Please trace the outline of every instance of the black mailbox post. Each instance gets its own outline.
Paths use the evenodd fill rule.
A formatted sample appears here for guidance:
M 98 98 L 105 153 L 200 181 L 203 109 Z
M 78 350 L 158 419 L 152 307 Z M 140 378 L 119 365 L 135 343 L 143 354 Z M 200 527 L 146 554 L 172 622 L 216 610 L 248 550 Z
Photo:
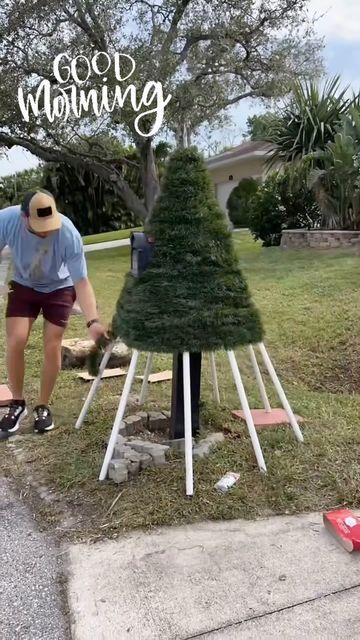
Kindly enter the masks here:
M 185 437 L 184 404 L 183 377 L 183 363 L 182 354 L 175 354 L 173 360 L 173 373 L 172 394 L 170 434 L 171 439 L 180 439 Z M 202 353 L 190 353 L 190 370 L 191 400 L 192 434 L 194 438 L 199 434 L 200 428 L 200 403 L 201 375 Z
M 135 277 L 139 277 L 148 267 L 152 258 L 154 247 L 154 243 L 148 238 L 144 232 L 135 232 L 131 234 L 130 242 L 131 240 L 131 272 Z
M 183 369 L 182 354 L 174 354 L 173 365 L 172 399 L 171 414 L 171 421 L 170 434 L 173 439 L 184 438 L 184 407 L 183 384 Z M 153 241 L 143 232 L 135 232 L 131 234 L 131 271 L 134 277 L 139 277 L 149 266 L 151 262 L 155 245 Z M 201 367 L 202 353 L 190 353 L 191 388 L 192 429 L 194 438 L 198 433 L 200 428 L 199 421 L 200 388 L 201 384 Z

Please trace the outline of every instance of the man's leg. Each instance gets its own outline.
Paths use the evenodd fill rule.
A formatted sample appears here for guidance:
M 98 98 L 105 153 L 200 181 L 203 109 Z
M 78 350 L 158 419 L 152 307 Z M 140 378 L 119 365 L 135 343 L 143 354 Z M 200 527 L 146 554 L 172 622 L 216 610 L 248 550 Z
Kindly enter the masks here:
M 14 399 L 19 400 L 23 400 L 24 396 L 24 375 L 25 369 L 24 354 L 26 345 L 30 334 L 34 319 L 21 317 L 7 317 L 6 322 L 7 348 L 7 367 L 9 383 Z
M 46 320 L 44 322 L 44 359 L 41 377 L 40 396 L 39 404 L 48 407 L 52 393 L 55 386 L 58 375 L 61 369 L 61 353 L 62 339 L 64 334 L 65 328 L 53 324 Z
M 34 322 L 38 314 L 38 305 L 35 293 L 30 289 L 10 282 L 6 315 L 6 353 L 8 377 L 10 387 L 14 398 L 10 403 L 8 410 L 0 422 L 0 440 L 4 440 L 18 432 L 22 420 L 27 414 L 26 404 L 24 398 L 24 352 Z
M 42 295 L 42 308 L 44 320 L 44 330 L 43 334 L 44 342 L 44 359 L 41 377 L 40 397 L 39 402 L 34 411 L 35 415 L 34 431 L 38 433 L 44 433 L 53 429 L 54 427 L 53 417 L 48 405 L 59 373 L 61 368 L 61 354 L 62 340 L 68 321 L 75 298 L 75 292 L 73 286 L 68 288 L 57 290 L 51 293 Z

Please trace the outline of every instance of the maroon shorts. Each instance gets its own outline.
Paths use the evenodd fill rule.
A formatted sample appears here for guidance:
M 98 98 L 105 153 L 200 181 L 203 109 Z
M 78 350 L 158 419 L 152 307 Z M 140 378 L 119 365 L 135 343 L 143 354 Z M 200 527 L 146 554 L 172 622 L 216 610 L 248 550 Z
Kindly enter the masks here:
M 6 314 L 6 318 L 15 317 L 22 317 L 36 319 L 41 311 L 44 319 L 55 325 L 66 328 L 69 318 L 76 296 L 74 287 L 67 287 L 59 289 L 49 293 L 40 292 L 13 281 L 9 283 L 8 300 Z

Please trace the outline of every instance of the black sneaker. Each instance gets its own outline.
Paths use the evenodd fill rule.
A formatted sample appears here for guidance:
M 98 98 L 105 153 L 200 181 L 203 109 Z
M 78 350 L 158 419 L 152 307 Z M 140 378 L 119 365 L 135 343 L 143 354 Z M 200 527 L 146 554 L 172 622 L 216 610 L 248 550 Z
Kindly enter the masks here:
M 17 400 L 13 400 L 9 402 L 9 407 L 7 412 L 0 421 L 0 439 L 3 440 L 8 438 L 14 435 L 19 431 L 21 420 L 27 416 L 27 411 L 25 401 Z
M 47 406 L 43 405 L 37 405 L 34 410 L 34 432 L 42 434 L 54 429 L 54 424 L 52 415 L 50 410 Z

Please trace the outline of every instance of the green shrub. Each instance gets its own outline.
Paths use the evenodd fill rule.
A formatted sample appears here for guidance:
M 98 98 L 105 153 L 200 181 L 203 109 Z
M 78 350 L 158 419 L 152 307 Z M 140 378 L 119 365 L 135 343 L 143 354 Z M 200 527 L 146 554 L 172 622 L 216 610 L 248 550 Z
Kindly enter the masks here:
M 252 197 L 257 191 L 259 185 L 255 179 L 251 178 L 244 178 L 239 183 L 232 191 L 228 199 L 226 204 L 230 220 L 235 228 L 248 227 L 249 222 L 248 218 L 249 208 L 249 204 Z
M 286 223 L 286 210 L 282 202 L 281 197 L 278 191 L 278 186 L 276 177 L 271 175 L 257 191 L 250 202 L 249 221 L 249 227 L 255 240 L 262 240 L 263 246 L 271 246 L 280 244 L 282 231 Z
M 310 229 L 316 227 L 320 220 L 321 214 L 313 193 L 308 187 L 305 176 L 293 170 L 287 170 L 283 173 L 272 173 L 259 188 L 256 193 L 251 199 L 249 205 L 249 227 L 255 240 L 262 240 L 263 246 L 275 246 L 280 244 L 283 229 L 294 229 L 305 228 Z

